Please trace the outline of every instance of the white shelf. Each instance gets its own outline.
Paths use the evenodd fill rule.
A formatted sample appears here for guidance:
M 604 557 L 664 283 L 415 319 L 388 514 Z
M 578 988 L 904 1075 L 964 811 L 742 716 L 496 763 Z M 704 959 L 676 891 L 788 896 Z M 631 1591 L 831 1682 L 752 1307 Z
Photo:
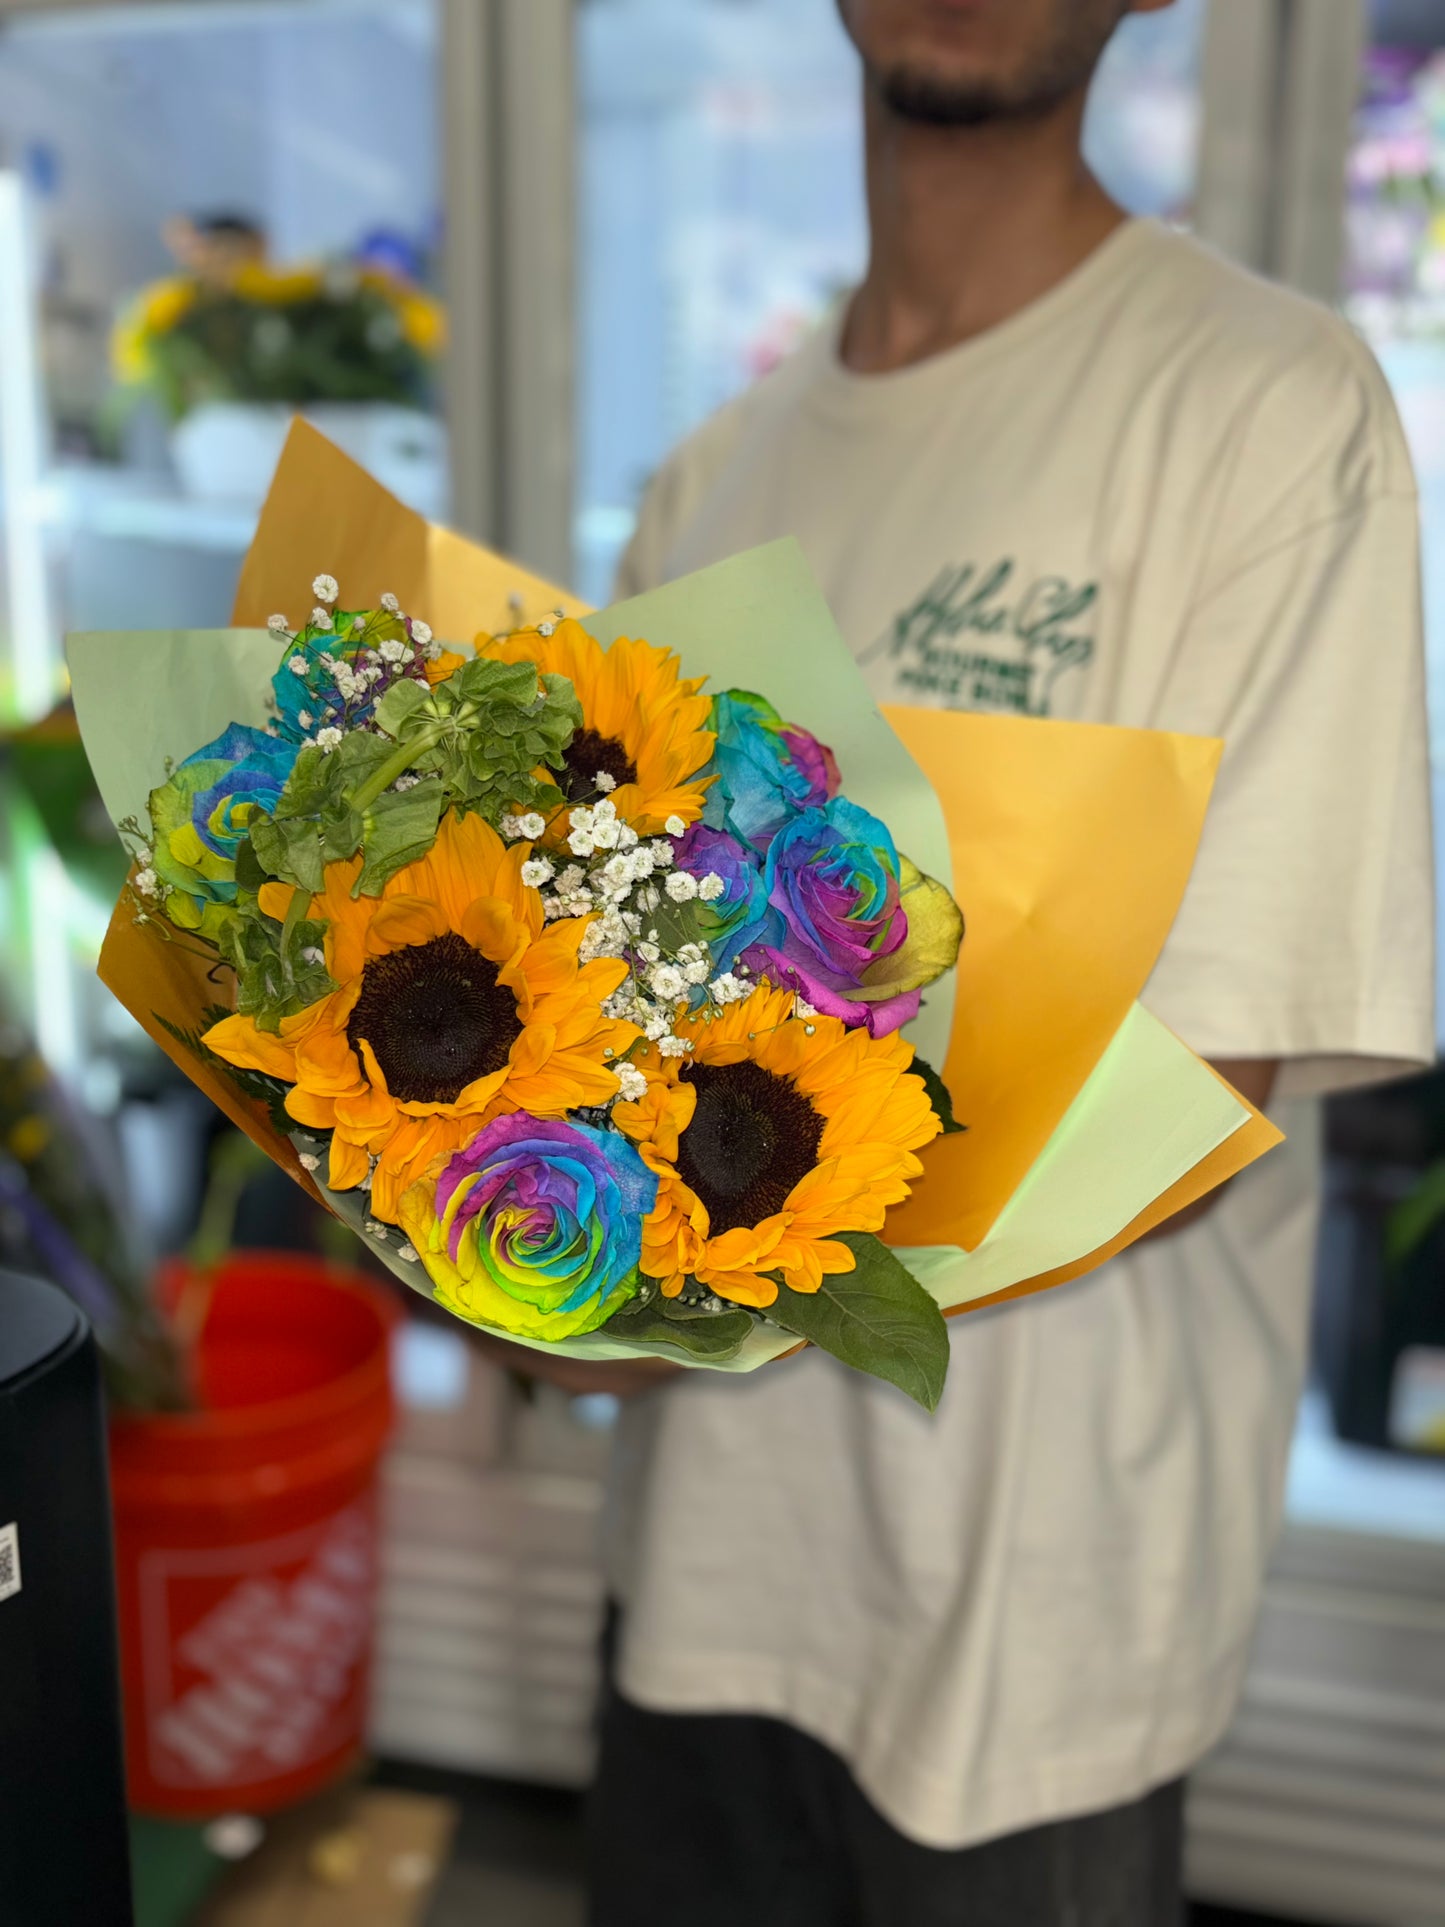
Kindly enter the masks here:
M 254 537 L 259 510 L 249 502 L 202 501 L 183 496 L 160 477 L 122 469 L 78 468 L 52 471 L 43 486 L 40 518 L 49 528 L 139 542 L 230 554 L 243 554 Z

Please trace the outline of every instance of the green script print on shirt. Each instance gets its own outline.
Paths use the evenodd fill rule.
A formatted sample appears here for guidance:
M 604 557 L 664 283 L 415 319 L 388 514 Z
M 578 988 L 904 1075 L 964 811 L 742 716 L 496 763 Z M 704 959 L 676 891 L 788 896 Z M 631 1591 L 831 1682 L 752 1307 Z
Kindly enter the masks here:
M 971 562 L 946 566 L 916 601 L 897 616 L 890 629 L 864 653 L 864 664 L 888 660 L 893 666 L 895 699 L 899 702 L 1003 710 L 1043 716 L 1051 715 L 1056 683 L 1068 670 L 1082 671 L 1093 658 L 1092 614 L 1098 597 L 1097 582 L 1074 583 L 1061 574 L 1046 574 L 1026 582 L 1010 557 L 985 569 Z

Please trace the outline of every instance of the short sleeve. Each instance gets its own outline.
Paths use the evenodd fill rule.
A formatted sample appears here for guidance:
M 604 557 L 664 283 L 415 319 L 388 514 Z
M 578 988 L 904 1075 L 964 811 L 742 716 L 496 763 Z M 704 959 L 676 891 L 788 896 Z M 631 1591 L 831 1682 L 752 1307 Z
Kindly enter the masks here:
M 1316 1093 L 1399 1073 L 1434 1059 L 1434 889 L 1416 501 L 1410 488 L 1372 496 L 1274 541 L 1217 580 L 1187 621 L 1156 717 L 1164 727 L 1220 736 L 1225 745 L 1219 778 L 1186 898 L 1144 1000 L 1205 1057 L 1280 1057 L 1282 1095 Z

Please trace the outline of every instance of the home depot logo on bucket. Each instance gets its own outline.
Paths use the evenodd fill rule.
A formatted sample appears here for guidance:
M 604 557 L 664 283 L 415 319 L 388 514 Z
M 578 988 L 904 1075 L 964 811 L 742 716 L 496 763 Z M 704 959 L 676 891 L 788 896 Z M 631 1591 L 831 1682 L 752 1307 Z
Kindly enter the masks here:
M 364 1691 L 375 1580 L 376 1536 L 372 1505 L 362 1502 L 309 1529 L 263 1543 L 212 1549 L 149 1549 L 140 1560 L 149 1769 L 159 1783 L 176 1788 L 247 1785 L 304 1768 L 346 1743 L 359 1726 L 357 1702 Z

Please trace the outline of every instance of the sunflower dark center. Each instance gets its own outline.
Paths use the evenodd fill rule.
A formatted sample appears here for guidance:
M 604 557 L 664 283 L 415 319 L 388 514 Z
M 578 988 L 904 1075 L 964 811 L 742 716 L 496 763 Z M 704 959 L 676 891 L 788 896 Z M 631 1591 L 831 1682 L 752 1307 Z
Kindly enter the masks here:
M 615 738 L 604 736 L 594 729 L 585 728 L 576 732 L 564 753 L 560 784 L 569 803 L 594 798 L 599 794 L 596 779 L 599 772 L 611 776 L 618 787 L 636 782 L 638 773 L 623 744 Z
M 365 966 L 360 994 L 347 1025 L 348 1041 L 357 1052 L 362 1039 L 370 1044 L 392 1097 L 401 1102 L 450 1103 L 474 1080 L 504 1067 L 521 1028 L 511 991 L 498 982 L 497 967 L 456 933 L 448 934 L 371 959 Z
M 680 1076 L 697 1090 L 694 1118 L 680 1140 L 676 1169 L 707 1208 L 713 1236 L 737 1227 L 751 1227 L 781 1209 L 793 1188 L 816 1164 L 824 1121 L 792 1084 L 752 1062 L 721 1066 L 698 1064 L 684 1066 Z

